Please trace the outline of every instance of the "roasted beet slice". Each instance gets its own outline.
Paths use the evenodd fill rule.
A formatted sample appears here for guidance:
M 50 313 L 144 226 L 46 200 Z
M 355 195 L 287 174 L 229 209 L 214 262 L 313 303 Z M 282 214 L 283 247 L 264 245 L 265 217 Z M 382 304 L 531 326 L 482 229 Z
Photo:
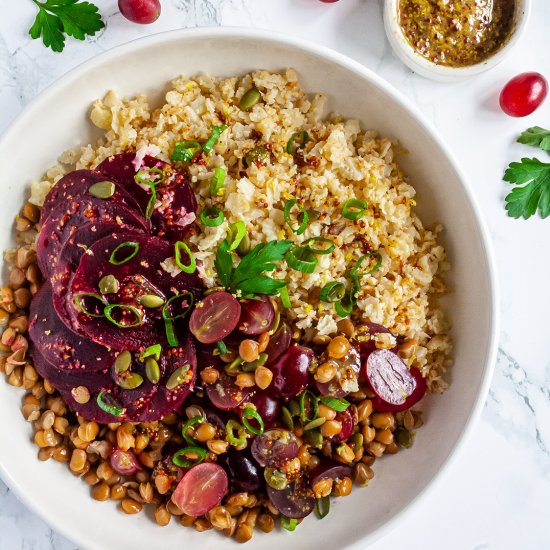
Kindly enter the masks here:
M 51 189 L 46 198 L 41 211 L 41 220 L 44 221 L 50 214 L 54 208 L 61 204 L 66 204 L 73 200 L 79 200 L 82 198 L 99 198 L 124 205 L 128 207 L 139 211 L 140 207 L 136 199 L 130 195 L 126 189 L 107 174 L 98 171 L 86 170 L 78 170 L 70 173 L 59 180 Z M 109 197 L 98 197 L 98 187 L 93 188 L 91 187 L 100 182 L 110 182 L 114 187 L 114 193 Z
M 165 177 L 164 181 L 156 186 L 157 200 L 157 205 L 151 217 L 155 233 L 159 236 L 174 240 L 182 239 L 185 235 L 187 227 L 194 221 L 197 208 L 197 200 L 186 175 L 176 170 L 170 165 L 156 158 L 149 156 L 145 156 L 142 162 L 141 169 L 153 168 L 164 171 Z M 135 177 L 137 172 L 134 162 L 137 156 L 133 153 L 124 153 L 107 158 L 98 166 L 97 170 L 107 173 L 122 184 L 136 199 L 145 213 L 151 196 L 151 191 L 141 184 L 136 183 Z
M 99 371 L 111 367 L 114 355 L 104 347 L 95 343 L 87 338 L 79 335 L 70 330 L 62 323 L 54 309 L 52 298 L 52 290 L 49 283 L 44 283 L 38 293 L 34 296 L 30 306 L 29 323 L 29 334 L 32 341 L 46 360 L 56 366 L 59 370 L 70 371 Z
M 113 222 L 138 228 L 147 232 L 150 227 L 147 220 L 137 212 L 121 204 L 94 198 L 86 198 L 57 205 L 43 223 L 37 242 L 37 258 L 39 266 L 45 276 L 49 277 L 58 261 L 61 250 L 67 239 L 82 225 L 93 222 Z
M 72 280 L 69 293 L 71 320 L 71 325 L 74 330 L 89 337 L 96 342 L 118 350 L 134 350 L 165 341 L 165 327 L 161 313 L 162 307 L 146 307 L 141 304 L 140 299 L 146 295 L 154 295 L 166 300 L 177 294 L 187 291 L 198 295 L 203 285 L 197 273 L 188 274 L 179 270 L 172 276 L 173 271 L 167 272 L 162 264 L 174 256 L 174 247 L 166 241 L 153 236 L 119 233 L 100 240 L 90 247 L 89 252 L 82 257 L 78 268 Z M 118 292 L 104 295 L 102 299 L 110 305 L 121 304 L 124 308 L 116 308 L 113 313 L 126 315 L 125 318 L 114 318 L 117 322 L 135 326 L 118 326 L 106 317 L 89 315 L 77 304 L 83 295 L 99 293 L 99 282 L 107 275 L 113 276 L 119 284 Z M 102 315 L 102 311 L 93 309 L 94 314 Z M 85 308 L 91 313 L 91 306 L 86 303 Z M 182 322 L 178 319 L 173 323 L 177 324 Z M 177 311 L 171 314 L 176 317 Z M 175 303 L 182 302 L 178 299 Z
M 67 326 L 71 327 L 70 307 L 67 301 L 67 294 L 70 287 L 70 282 L 79 264 L 81 257 L 87 249 L 100 239 L 121 232 L 129 234 L 139 231 L 125 225 L 120 225 L 115 222 L 93 222 L 83 226 L 68 238 L 61 250 L 60 256 L 51 276 L 54 307 L 60 318 Z

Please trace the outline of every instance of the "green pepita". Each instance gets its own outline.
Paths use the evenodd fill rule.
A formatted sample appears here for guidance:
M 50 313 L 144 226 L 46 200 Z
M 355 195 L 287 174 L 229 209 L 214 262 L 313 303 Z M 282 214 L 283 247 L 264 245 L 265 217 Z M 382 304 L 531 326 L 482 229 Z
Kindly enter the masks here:
M 304 431 L 307 431 L 312 430 L 321 426 L 327 421 L 324 417 L 319 417 L 312 421 L 311 421 L 304 426 Z
M 138 388 L 144 381 L 143 377 L 136 373 L 130 373 L 129 375 L 121 377 L 116 380 L 117 385 L 118 385 L 123 389 L 128 390 L 132 390 Z
M 98 286 L 99 289 L 102 294 L 114 294 L 118 292 L 120 288 L 119 282 L 114 275 L 106 275 L 100 279 Z
M 408 448 L 412 447 L 414 441 L 415 433 L 412 431 L 400 428 L 395 431 L 394 435 L 397 445 L 403 448 Z
M 358 432 L 353 435 L 351 439 L 352 447 L 354 451 L 355 452 L 363 446 L 364 441 L 364 437 L 362 433 Z
M 166 386 L 168 390 L 173 390 L 181 385 L 186 382 L 189 369 L 189 365 L 183 365 L 174 371 L 168 380 Z
M 147 378 L 151 383 L 156 384 L 160 381 L 160 368 L 158 362 L 152 357 L 148 357 L 145 362 L 145 369 Z
M 288 408 L 292 416 L 299 416 L 300 414 L 300 407 L 299 403 L 295 400 L 291 400 L 288 404 Z
M 292 431 L 294 430 L 294 423 L 293 418 L 290 412 L 286 406 L 282 406 L 281 415 L 283 425 L 289 430 Z
M 116 188 L 114 183 L 110 181 L 100 181 L 90 186 L 88 190 L 91 195 L 97 198 L 102 199 L 106 199 L 110 198 L 114 195 Z
M 128 371 L 131 365 L 132 361 L 132 356 L 130 352 L 126 350 L 121 352 L 117 357 L 114 364 L 114 369 L 117 374 L 122 374 Z
M 239 108 L 244 111 L 251 109 L 261 98 L 261 94 L 257 88 L 253 87 L 244 93 L 239 103 Z
M 141 305 L 147 308 L 157 308 L 163 306 L 165 302 L 160 296 L 151 294 L 142 295 L 139 299 Z
M 268 354 L 264 352 L 259 355 L 258 359 L 252 362 L 247 362 L 243 363 L 241 368 L 243 372 L 251 372 L 255 371 L 258 366 L 262 366 L 266 363 L 268 358 Z
M 265 479 L 269 486 L 276 490 L 281 490 L 285 489 L 288 485 L 288 480 L 285 474 L 277 469 L 269 468 L 265 468 L 264 473 Z
M 323 437 L 318 429 L 313 429 L 305 432 L 304 433 L 305 438 L 308 444 L 317 449 L 321 449 L 323 444 Z

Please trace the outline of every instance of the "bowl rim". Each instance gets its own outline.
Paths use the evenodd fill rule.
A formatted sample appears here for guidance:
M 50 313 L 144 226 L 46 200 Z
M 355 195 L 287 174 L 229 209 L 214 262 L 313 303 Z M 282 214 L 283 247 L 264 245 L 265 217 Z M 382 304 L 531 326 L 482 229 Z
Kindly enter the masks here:
M 495 260 L 489 232 L 476 199 L 466 177 L 451 150 L 435 128 L 412 102 L 385 80 L 370 69 L 343 54 L 329 48 L 301 38 L 291 36 L 284 33 L 256 28 L 234 26 L 208 27 L 170 30 L 138 38 L 105 51 L 98 55 L 81 63 L 58 78 L 27 104 L 0 136 L 0 151 L 10 134 L 22 120 L 33 116 L 40 111 L 42 103 L 59 92 L 67 84 L 110 59 L 123 56 L 132 51 L 185 38 L 192 39 L 242 38 L 260 41 L 282 43 L 325 58 L 353 72 L 372 83 L 380 90 L 412 115 L 417 122 L 442 151 L 461 184 L 469 202 L 476 222 L 486 265 L 486 276 L 490 289 L 490 333 L 482 370 L 482 379 L 472 408 L 452 450 L 424 488 L 401 510 L 373 532 L 347 546 L 345 550 L 360 550 L 384 536 L 398 525 L 422 499 L 426 497 L 442 481 L 443 475 L 458 459 L 460 452 L 471 435 L 474 427 L 481 414 L 490 385 L 497 357 L 499 328 L 500 324 L 498 304 L 498 283 Z M 42 509 L 11 475 L 2 462 L 0 453 L 0 477 L 24 505 L 43 520 L 53 529 L 83 549 L 96 548 L 92 537 L 72 531 L 61 518 L 50 515 L 48 509 Z
M 383 15 L 385 32 L 395 54 L 401 61 L 416 73 L 426 78 L 442 81 L 454 81 L 474 76 L 493 68 L 502 62 L 505 58 L 510 53 L 526 30 L 532 7 L 532 0 L 516 0 L 515 26 L 508 40 L 501 49 L 485 60 L 470 66 L 462 67 L 451 67 L 436 64 L 417 53 L 404 36 L 402 28 L 398 22 L 397 11 L 399 0 L 384 0 Z

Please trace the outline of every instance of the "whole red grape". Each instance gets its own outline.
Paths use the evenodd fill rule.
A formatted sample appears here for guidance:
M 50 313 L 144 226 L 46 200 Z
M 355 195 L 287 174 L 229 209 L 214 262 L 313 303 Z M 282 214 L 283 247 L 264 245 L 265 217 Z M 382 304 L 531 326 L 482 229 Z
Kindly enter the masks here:
M 510 116 L 517 117 L 523 117 L 531 114 L 539 107 L 546 97 L 548 93 L 548 84 L 546 80 L 540 73 L 534 72 L 527 72 L 516 76 L 507 83 L 500 94 L 500 105 L 503 111 Z
M 154 22 L 159 18 L 161 11 L 161 7 L 160 0 L 118 0 L 119 9 L 123 16 L 134 23 L 143 24 L 149 24 Z

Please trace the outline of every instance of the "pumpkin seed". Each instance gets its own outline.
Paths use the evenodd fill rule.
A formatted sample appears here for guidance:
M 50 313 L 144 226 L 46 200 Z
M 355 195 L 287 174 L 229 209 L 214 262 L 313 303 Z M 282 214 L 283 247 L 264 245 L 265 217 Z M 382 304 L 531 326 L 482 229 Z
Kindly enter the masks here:
M 114 294 L 118 292 L 120 288 L 119 281 L 112 275 L 106 275 L 100 279 L 98 286 L 99 289 L 102 294 Z
M 251 109 L 261 98 L 261 94 L 257 88 L 253 87 L 244 93 L 239 103 L 239 108 L 244 111 Z
M 304 435 L 306 440 L 308 444 L 317 449 L 321 449 L 323 444 L 323 437 L 318 429 L 313 429 L 305 432 Z
M 248 234 L 245 234 L 245 235 L 237 247 L 236 251 L 239 256 L 242 257 L 249 253 L 251 249 L 251 242 L 250 238 Z
M 122 378 L 117 378 L 116 383 L 123 389 L 128 390 L 132 390 L 138 388 L 144 381 L 143 377 L 136 373 L 130 373 L 129 375 Z
M 110 181 L 102 181 L 96 183 L 89 187 L 88 192 L 93 196 L 100 199 L 106 199 L 110 198 L 114 195 L 116 188 L 114 183 Z
M 166 387 L 168 390 L 172 390 L 185 383 L 189 369 L 189 365 L 183 365 L 174 371 L 166 383 Z
M 87 387 L 83 386 L 79 386 L 71 389 L 71 394 L 75 401 L 80 404 L 85 404 L 89 402 L 90 398 L 90 393 Z
M 126 350 L 121 352 L 117 357 L 114 364 L 114 369 L 117 374 L 122 374 L 128 371 L 131 365 L 132 361 L 132 356 L 130 352 Z
M 299 403 L 295 400 L 291 400 L 288 404 L 288 408 L 292 416 L 299 416 L 300 414 L 300 407 Z
M 394 435 L 397 445 L 403 448 L 409 448 L 413 445 L 415 433 L 412 431 L 400 428 L 395 431 Z
M 283 424 L 288 430 L 293 431 L 294 429 L 294 423 L 293 418 L 290 412 L 286 406 L 282 406 L 282 422 Z
M 364 437 L 362 433 L 358 432 L 352 436 L 351 440 L 353 447 L 352 447 L 354 451 L 355 452 L 363 446 L 364 441 Z
M 281 490 L 285 489 L 288 485 L 288 480 L 285 474 L 277 469 L 269 468 L 265 468 L 264 473 L 265 479 L 269 486 L 276 490 Z
M 145 365 L 146 376 L 151 383 L 156 384 L 160 381 L 160 370 L 158 362 L 152 357 L 148 357 L 146 360 Z
M 327 421 L 324 417 L 320 417 L 306 424 L 303 429 L 306 431 L 312 430 L 321 426 Z
M 147 308 L 157 308 L 163 306 L 165 302 L 161 297 L 157 295 L 147 294 L 148 295 L 143 295 L 138 299 L 141 305 Z

